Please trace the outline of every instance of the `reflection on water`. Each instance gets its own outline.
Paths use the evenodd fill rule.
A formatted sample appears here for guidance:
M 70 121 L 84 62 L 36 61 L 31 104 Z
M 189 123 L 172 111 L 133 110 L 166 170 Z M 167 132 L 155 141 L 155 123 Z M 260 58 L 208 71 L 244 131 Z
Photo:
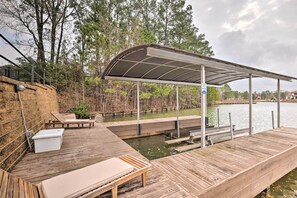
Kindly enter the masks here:
M 276 198 L 279 197 L 292 197 L 296 198 L 297 196 L 297 169 L 296 169 L 291 172 L 276 182 L 271 186 L 271 190 L 270 195 Z
M 240 105 L 224 105 L 209 107 L 207 110 L 210 124 L 217 126 L 217 109 L 220 108 L 220 124 L 221 126 L 230 124 L 228 115 L 231 111 L 232 119 L 232 123 L 236 125 L 236 129 L 248 128 L 248 105 Z M 161 135 L 149 137 L 127 140 L 125 141 L 150 160 L 159 158 L 170 155 L 177 154 L 169 146 L 164 143 L 165 136 Z M 257 132 L 264 131 L 272 128 L 272 115 L 271 111 L 275 111 L 275 123 L 277 123 L 277 103 L 258 103 L 253 106 L 253 123 L 254 131 Z M 297 198 L 297 168 L 276 182 L 271 186 L 270 193 L 271 196 L 276 198 L 281 197 L 288 197 Z M 297 127 L 297 103 L 281 103 L 281 125 L 288 127 Z M 168 117 L 173 117 L 177 114 L 173 111 L 164 113 L 141 115 L 141 119 L 159 118 Z M 190 110 L 184 110 L 180 111 L 180 116 L 193 115 L 200 115 L 200 109 L 192 109 Z M 113 121 L 132 120 L 136 119 L 136 115 L 123 117 L 111 118 L 106 119 L 105 121 Z M 261 198 L 260 194 L 257 198 Z
M 168 145 L 164 143 L 165 139 L 165 136 L 163 135 L 156 135 L 158 136 L 153 136 L 140 138 L 134 139 L 125 140 L 125 142 L 126 142 L 136 150 L 146 157 L 147 159 L 151 160 L 156 159 L 167 156 L 176 154 L 176 151 L 175 151 Z

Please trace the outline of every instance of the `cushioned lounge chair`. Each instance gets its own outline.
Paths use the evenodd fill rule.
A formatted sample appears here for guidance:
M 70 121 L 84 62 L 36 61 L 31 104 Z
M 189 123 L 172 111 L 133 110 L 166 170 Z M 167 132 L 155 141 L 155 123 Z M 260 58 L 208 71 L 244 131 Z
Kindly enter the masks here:
M 72 114 L 63 114 L 56 112 L 51 112 L 52 115 L 57 119 L 58 123 L 61 123 L 63 128 L 67 126 L 68 128 L 70 124 L 77 124 L 79 128 L 80 126 L 83 127 L 85 123 L 86 124 L 91 128 L 93 125 L 94 127 L 95 120 L 85 119 L 76 119 L 75 114 L 71 113 Z
M 112 197 L 115 198 L 117 197 L 118 186 L 138 176 L 142 176 L 142 185 L 145 186 L 147 173 L 150 164 L 129 155 L 125 155 L 118 158 L 112 158 L 86 167 L 63 174 L 43 181 L 39 184 L 35 185 L 18 178 L 3 170 L 0 170 L 0 178 L 1 184 L 0 197 L 36 197 L 55 198 L 90 197 L 96 197 L 110 190 L 112 191 Z

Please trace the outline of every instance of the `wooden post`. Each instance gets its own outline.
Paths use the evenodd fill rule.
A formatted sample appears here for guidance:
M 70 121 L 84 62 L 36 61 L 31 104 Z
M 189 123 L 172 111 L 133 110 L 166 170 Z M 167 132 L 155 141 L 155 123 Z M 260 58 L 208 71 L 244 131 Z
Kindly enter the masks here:
M 116 186 L 112 188 L 112 198 L 117 198 L 118 196 L 117 197 L 118 191 L 118 187 Z
M 147 172 L 144 172 L 142 175 L 142 186 L 145 187 L 146 185 L 147 176 Z

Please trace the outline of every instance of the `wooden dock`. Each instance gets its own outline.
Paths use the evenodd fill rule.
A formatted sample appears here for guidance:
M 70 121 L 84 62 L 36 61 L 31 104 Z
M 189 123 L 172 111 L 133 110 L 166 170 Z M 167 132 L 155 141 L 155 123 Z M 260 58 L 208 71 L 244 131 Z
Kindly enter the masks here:
M 224 101 L 218 101 L 214 104 L 219 105 L 225 105 L 240 104 L 249 104 L 249 101 L 247 100 L 226 100 Z M 253 104 L 257 104 L 257 101 L 255 100 L 254 99 Z
M 142 189 L 140 179 L 133 180 L 122 186 L 119 190 L 119 197 L 148 197 L 152 198 L 167 197 L 188 197 L 254 197 L 274 182 L 297 167 L 297 129 L 289 128 L 279 128 L 225 142 L 179 154 L 151 161 L 153 167 L 149 170 L 148 177 L 147 186 Z M 76 129 L 66 130 L 62 150 L 38 154 L 28 153 L 17 166 L 13 169 L 12 173 L 26 180 L 37 183 L 45 179 L 107 159 L 113 157 L 128 153 L 138 157 L 145 158 L 107 129 L 97 125 L 91 129 Z M 101 197 L 110 197 L 108 193 Z
M 216 197 L 239 197 L 243 198 L 248 197 L 252 198 L 276 181 L 297 167 L 297 129 L 286 128 L 282 128 L 264 132 L 251 136 L 239 138 L 234 140 L 221 143 L 201 149 L 199 149 L 155 160 L 152 161 L 153 167 L 175 183 L 171 186 L 167 186 L 165 182 L 160 179 L 156 184 L 152 184 L 143 189 L 138 189 L 130 193 L 125 194 L 121 197 L 160 197 L 164 195 L 164 192 L 170 192 L 173 194 L 163 197 L 197 197 L 201 198 Z
M 170 117 L 168 118 L 164 118 L 148 119 L 142 120 L 140 121 L 141 125 L 141 135 L 139 136 L 146 136 L 160 134 L 164 133 L 164 131 L 177 129 L 176 121 L 176 117 Z M 139 137 L 137 125 L 137 120 L 132 120 L 134 121 L 129 121 L 111 122 L 101 123 L 101 126 L 108 128 L 110 130 L 118 136 L 123 139 L 133 138 L 135 137 Z M 200 116 L 184 116 L 179 118 L 180 122 L 180 128 L 186 128 L 197 127 L 201 126 L 201 120 Z
M 120 156 L 125 154 L 129 154 L 147 160 L 144 157 L 123 141 L 107 129 L 100 127 L 96 124 L 94 128 L 65 129 L 61 150 L 35 154 L 34 152 L 28 152 L 12 171 L 12 173 L 17 175 L 31 182 L 36 183 L 54 176 L 77 169 L 114 157 Z

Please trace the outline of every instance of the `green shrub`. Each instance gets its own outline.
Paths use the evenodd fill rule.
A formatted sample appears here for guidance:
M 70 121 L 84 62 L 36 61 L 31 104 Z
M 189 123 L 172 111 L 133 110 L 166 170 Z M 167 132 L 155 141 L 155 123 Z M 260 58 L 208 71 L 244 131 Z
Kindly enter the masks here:
M 76 117 L 79 119 L 88 119 L 90 116 L 89 108 L 87 103 L 80 103 L 78 107 L 76 108 L 71 109 L 70 111 L 73 113 L 75 113 Z

